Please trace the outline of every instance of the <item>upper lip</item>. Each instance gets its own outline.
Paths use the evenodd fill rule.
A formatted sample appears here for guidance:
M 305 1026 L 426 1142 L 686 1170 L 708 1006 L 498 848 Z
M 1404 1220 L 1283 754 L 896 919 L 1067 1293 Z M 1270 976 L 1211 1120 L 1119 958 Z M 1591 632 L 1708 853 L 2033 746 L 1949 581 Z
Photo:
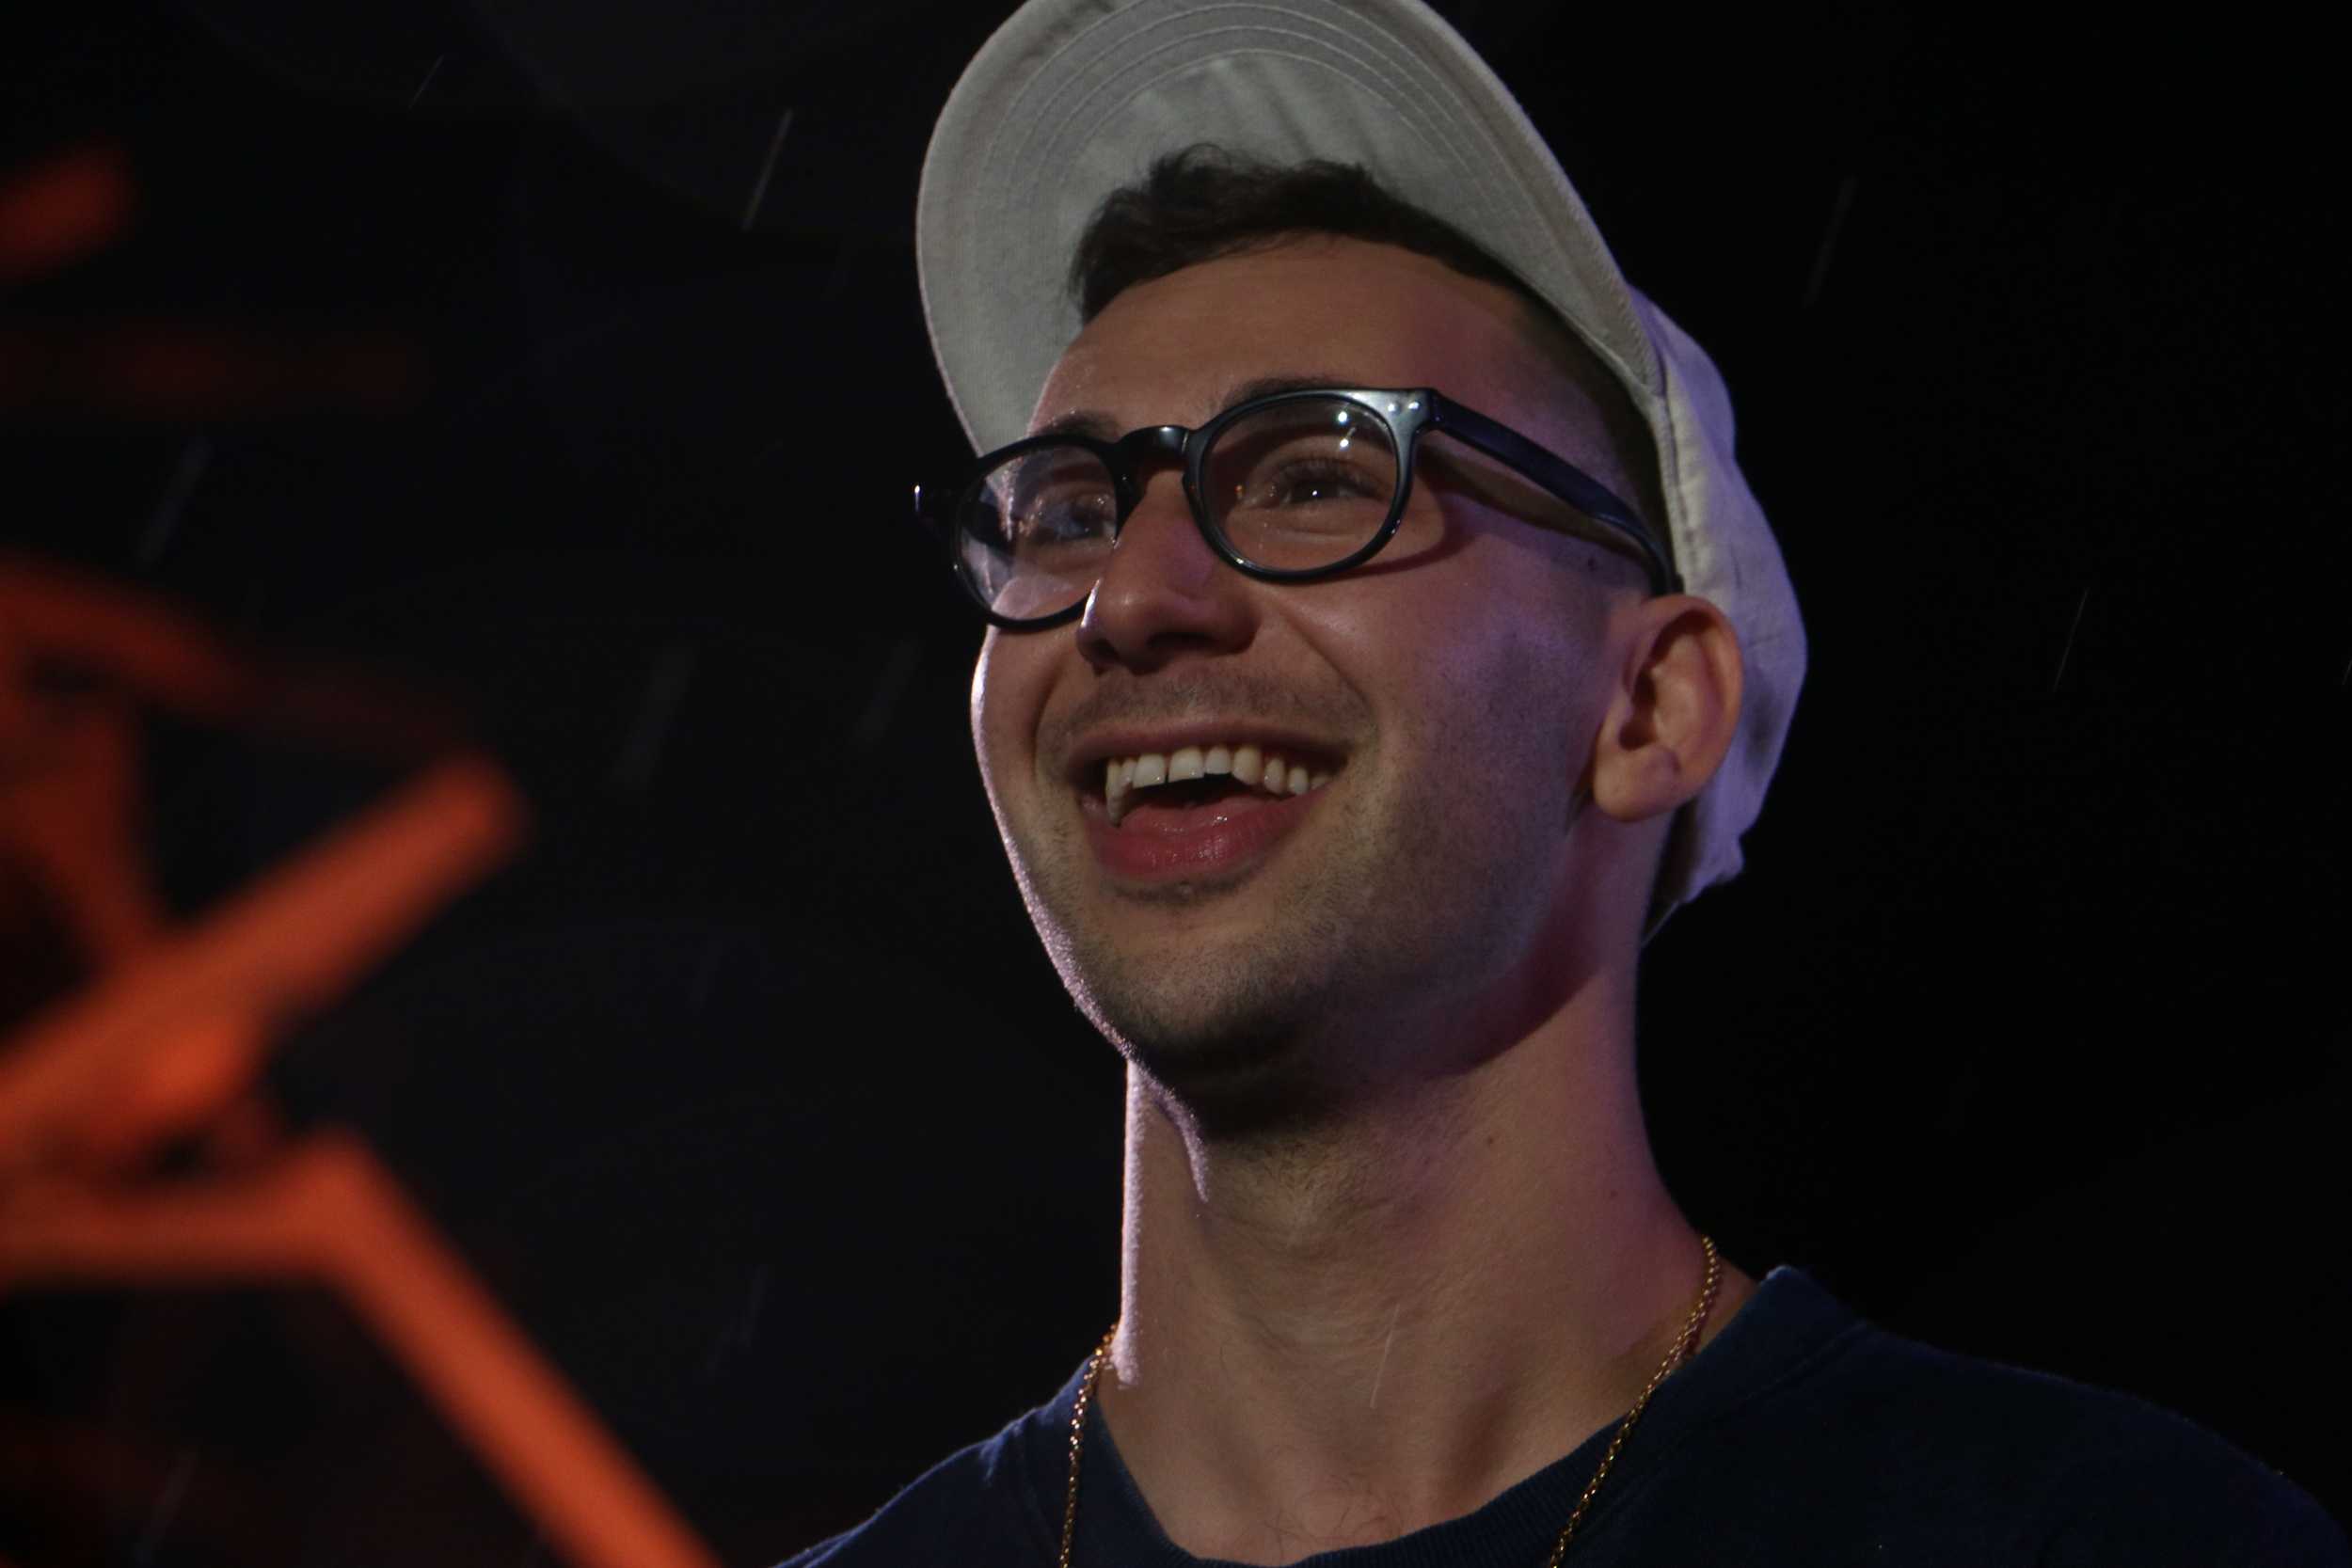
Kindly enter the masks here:
M 1108 760 L 1152 753 L 1168 754 L 1186 747 L 1255 745 L 1262 751 L 1317 770 L 1334 769 L 1344 758 L 1344 750 L 1338 745 L 1264 724 L 1242 721 L 1203 720 L 1172 726 L 1109 726 L 1089 733 L 1072 751 L 1065 774 L 1075 788 L 1101 792 L 1104 780 L 1104 767 Z

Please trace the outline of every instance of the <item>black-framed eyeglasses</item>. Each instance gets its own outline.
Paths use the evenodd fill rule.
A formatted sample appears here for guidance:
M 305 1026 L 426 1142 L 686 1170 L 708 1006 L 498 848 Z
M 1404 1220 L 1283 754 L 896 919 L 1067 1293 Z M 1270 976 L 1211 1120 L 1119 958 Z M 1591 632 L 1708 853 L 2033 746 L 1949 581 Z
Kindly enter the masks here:
M 1141 428 L 1113 441 L 1070 433 L 1029 437 L 982 455 L 959 485 L 915 492 L 916 516 L 942 531 L 958 577 L 991 623 L 1009 629 L 1041 629 L 1080 614 L 1142 492 L 1142 460 L 1162 453 L 1179 456 L 1193 519 L 1213 550 L 1234 568 L 1260 580 L 1299 584 L 1334 577 L 1370 560 L 1395 536 L 1406 512 L 1418 443 L 1427 432 L 1442 432 L 1494 458 L 1638 547 L 1658 595 L 1681 593 L 1684 583 L 1631 507 L 1587 474 L 1515 431 L 1430 389 L 1296 388 L 1242 402 L 1196 429 L 1171 425 Z

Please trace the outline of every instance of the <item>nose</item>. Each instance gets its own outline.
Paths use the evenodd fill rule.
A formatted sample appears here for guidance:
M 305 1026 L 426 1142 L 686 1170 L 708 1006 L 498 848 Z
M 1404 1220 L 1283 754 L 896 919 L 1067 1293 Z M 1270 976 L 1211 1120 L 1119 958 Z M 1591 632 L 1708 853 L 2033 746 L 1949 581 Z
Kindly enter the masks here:
M 1255 628 L 1255 583 L 1217 557 L 1196 525 L 1178 473 L 1153 474 L 1121 531 L 1078 623 L 1076 637 L 1081 654 L 1100 671 L 1117 665 L 1141 673 L 1184 655 L 1230 652 L 1247 645 Z

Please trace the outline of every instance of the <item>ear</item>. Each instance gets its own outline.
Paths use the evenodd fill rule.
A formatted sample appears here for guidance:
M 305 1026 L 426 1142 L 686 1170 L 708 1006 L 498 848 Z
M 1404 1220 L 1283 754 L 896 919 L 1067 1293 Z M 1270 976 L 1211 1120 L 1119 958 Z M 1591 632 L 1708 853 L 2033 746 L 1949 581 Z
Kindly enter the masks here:
M 1617 653 L 1617 681 L 1609 694 L 1591 758 L 1592 801 L 1610 817 L 1629 825 L 1671 813 L 1696 796 L 1712 777 L 1734 740 L 1740 712 L 1745 670 L 1736 629 L 1720 609 L 1705 598 L 1685 594 L 1647 598 L 1629 607 L 1614 624 L 1610 644 Z

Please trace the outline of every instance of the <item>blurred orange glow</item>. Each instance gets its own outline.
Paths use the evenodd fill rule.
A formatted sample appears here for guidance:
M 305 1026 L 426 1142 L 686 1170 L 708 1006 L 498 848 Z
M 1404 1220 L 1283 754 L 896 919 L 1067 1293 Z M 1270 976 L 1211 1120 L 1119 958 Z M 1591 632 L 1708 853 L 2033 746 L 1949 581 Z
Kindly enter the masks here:
M 294 330 L 163 320 L 100 319 L 89 322 L 0 323 L 0 409 L 21 413 L 171 421 L 222 421 L 334 413 L 396 413 L 416 404 L 428 388 L 429 370 L 424 349 L 409 338 L 380 328 Z
M 326 1007 L 450 901 L 515 852 L 527 832 L 527 807 L 493 761 L 449 748 L 405 785 L 191 924 L 169 917 L 138 848 L 137 698 L 221 721 L 426 737 L 437 728 L 421 710 L 391 701 L 373 712 L 362 685 L 264 672 L 154 601 L 32 562 L 0 558 L 0 868 L 28 876 L 51 896 L 96 973 L 0 1040 L 0 1293 L 28 1285 L 318 1283 L 348 1304 L 551 1543 L 584 1568 L 714 1568 L 712 1556 L 359 1139 L 342 1129 L 287 1135 L 257 1071 L 287 1024 Z M 160 1155 L 194 1137 L 205 1157 L 197 1175 L 155 1175 Z M 47 673 L 62 665 L 81 678 L 59 687 Z
M 260 1039 L 321 1006 L 399 945 L 431 911 L 481 876 L 520 835 L 521 808 L 501 774 L 485 762 L 450 762 L 230 901 L 228 907 L 183 933 L 172 936 L 21 1028 L 0 1058 L 0 1180 L 24 1168 L 66 1162 L 87 1150 L 142 1148 L 192 1130 L 183 1120 L 222 1111 L 261 1059 Z M 140 1109 L 166 1113 L 160 1122 L 135 1119 Z
M 40 695 L 31 673 L 37 666 L 62 666 L 136 693 L 186 718 L 259 732 L 313 738 L 345 754 L 399 761 L 449 751 L 461 742 L 461 726 L 452 713 L 405 690 L 351 673 L 314 665 L 290 668 L 253 660 L 157 596 L 69 567 L 0 549 L 0 752 L 31 741 L 40 714 L 70 711 L 69 705 Z
M 116 241 L 128 228 L 136 195 L 127 155 L 119 146 L 96 145 L 63 153 L 0 180 L 0 282 L 15 281 L 47 273 Z
M 161 1194 L 39 1179 L 16 1184 L 0 1201 L 0 1290 L 30 1280 L 75 1285 L 118 1280 L 208 1285 L 258 1279 L 321 1282 L 352 1307 L 523 1508 L 571 1560 L 596 1568 L 712 1568 L 716 1561 L 450 1248 L 366 1147 L 346 1133 L 314 1133 L 257 1172 L 209 1182 L 179 1181 Z

